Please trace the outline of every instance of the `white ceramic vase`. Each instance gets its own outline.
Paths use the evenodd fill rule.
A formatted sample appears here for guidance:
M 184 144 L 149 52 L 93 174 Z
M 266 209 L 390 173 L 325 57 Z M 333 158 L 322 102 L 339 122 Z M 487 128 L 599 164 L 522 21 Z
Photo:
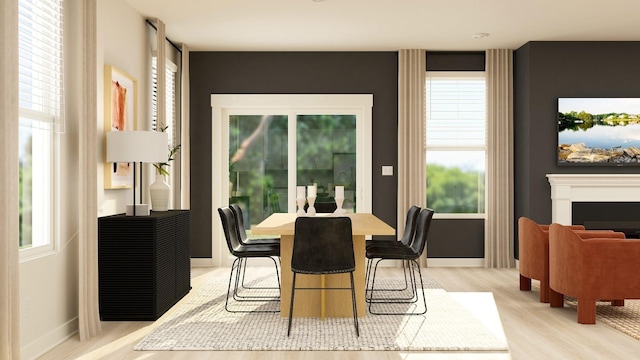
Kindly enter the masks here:
M 156 179 L 154 183 L 150 187 L 150 191 L 152 210 L 155 211 L 167 211 L 169 203 L 170 187 L 165 180 L 165 176 L 160 174 L 156 173 Z

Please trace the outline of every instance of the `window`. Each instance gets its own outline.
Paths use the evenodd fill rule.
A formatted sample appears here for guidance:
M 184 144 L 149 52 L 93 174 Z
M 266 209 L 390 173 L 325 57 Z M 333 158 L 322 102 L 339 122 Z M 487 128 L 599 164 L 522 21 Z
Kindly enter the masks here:
M 426 152 L 427 206 L 433 209 L 439 214 L 466 214 L 461 217 L 471 217 L 484 215 L 485 209 L 486 127 L 486 81 L 484 72 L 462 72 L 458 73 L 438 72 L 427 72 L 426 89 Z
M 178 143 L 178 135 L 177 128 L 178 126 L 176 100 L 176 78 L 177 66 L 167 59 L 165 67 L 165 104 L 166 124 L 162 124 L 158 121 L 157 102 L 157 94 L 158 90 L 157 81 L 157 57 L 152 55 L 152 62 L 151 66 L 152 74 L 152 130 L 158 131 L 165 127 L 168 134 L 168 149 L 173 149 Z M 176 191 L 175 180 L 179 173 L 176 161 L 170 163 L 171 169 L 168 170 L 170 174 L 166 180 L 170 187 L 171 191 L 169 205 L 170 208 L 174 208 L 173 201 L 175 197 L 174 192 Z
M 20 122 L 19 133 L 20 195 L 19 220 L 21 257 L 25 258 L 53 249 L 54 202 L 55 168 L 54 164 L 56 149 L 55 133 L 64 131 L 63 112 L 63 56 L 62 39 L 63 33 L 62 0 L 47 0 L 37 1 L 19 0 L 19 117 Z

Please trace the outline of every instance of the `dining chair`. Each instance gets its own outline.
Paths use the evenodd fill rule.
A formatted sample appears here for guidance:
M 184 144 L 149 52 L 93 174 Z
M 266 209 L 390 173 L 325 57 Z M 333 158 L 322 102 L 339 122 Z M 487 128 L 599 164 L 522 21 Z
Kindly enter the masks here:
M 298 217 L 295 222 L 293 247 L 292 251 L 291 268 L 293 274 L 287 334 L 289 338 L 291 329 L 294 305 L 295 290 L 351 290 L 354 323 L 357 337 L 359 334 L 359 329 L 354 284 L 355 258 L 353 246 L 352 224 L 350 217 Z M 316 275 L 340 274 L 349 272 L 350 278 L 350 288 L 337 287 L 321 288 L 296 288 L 296 282 L 297 274 Z
M 373 276 L 368 275 L 366 279 L 371 279 L 371 285 L 367 284 L 367 289 L 369 289 L 369 312 L 378 315 L 421 315 L 427 312 L 427 307 L 422 276 L 420 266 L 418 259 L 424 252 L 427 237 L 434 211 L 428 208 L 420 210 L 416 222 L 416 229 L 413 241 L 409 245 L 395 246 L 374 246 L 366 249 L 366 255 L 367 259 L 375 262 L 368 270 L 369 272 L 373 271 Z M 384 294 L 385 289 L 380 288 L 376 290 L 376 276 L 379 263 L 386 260 L 397 260 L 406 261 L 409 266 L 409 274 L 411 289 L 410 296 L 402 297 L 375 297 L 375 293 Z M 416 279 L 416 272 L 420 280 L 420 289 L 424 304 L 423 309 L 410 312 L 374 311 L 373 304 L 404 304 L 417 303 L 419 299 L 418 290 L 418 285 Z
M 414 205 L 407 210 L 405 225 L 403 235 L 400 240 L 366 240 L 366 248 L 370 248 L 375 246 L 379 247 L 392 246 L 409 246 L 414 237 L 416 229 L 416 221 L 421 208 Z M 403 260 L 402 262 L 404 279 L 405 281 L 404 287 L 398 288 L 393 288 L 383 289 L 386 291 L 407 291 L 409 284 L 407 277 L 407 262 Z M 364 284 L 368 284 L 368 280 L 369 270 L 373 259 L 367 259 L 367 263 L 365 272 L 367 277 Z M 367 294 L 371 293 L 372 289 L 367 289 Z M 371 297 L 367 296 L 365 300 L 369 301 Z
M 249 238 L 247 234 L 244 219 L 244 215 L 241 207 L 235 203 L 228 205 L 232 211 L 235 218 L 239 242 L 243 245 L 249 246 L 249 247 L 257 245 L 271 245 L 280 248 L 280 237 L 258 238 Z M 245 284 L 245 274 L 247 266 L 247 262 L 248 258 L 241 259 L 242 274 L 240 282 L 240 288 L 249 290 L 262 289 L 274 289 L 274 287 L 269 287 L 249 286 Z M 237 298 L 242 296 L 235 294 Z
M 280 301 L 280 296 L 257 295 L 247 296 L 238 296 L 238 288 L 240 276 L 244 273 L 245 260 L 249 258 L 269 258 L 274 262 L 276 273 L 275 273 L 279 290 L 280 284 L 278 263 L 274 258 L 280 256 L 280 247 L 272 244 L 265 244 L 250 246 L 240 243 L 237 229 L 237 225 L 235 217 L 230 207 L 218 208 L 223 230 L 229 251 L 232 255 L 236 257 L 232 265 L 230 273 L 228 288 L 225 304 L 225 310 L 229 312 L 277 312 L 280 310 L 261 310 L 257 309 L 251 310 L 232 310 L 229 306 L 229 296 L 239 302 L 274 301 Z M 234 285 L 232 292 L 232 283 Z

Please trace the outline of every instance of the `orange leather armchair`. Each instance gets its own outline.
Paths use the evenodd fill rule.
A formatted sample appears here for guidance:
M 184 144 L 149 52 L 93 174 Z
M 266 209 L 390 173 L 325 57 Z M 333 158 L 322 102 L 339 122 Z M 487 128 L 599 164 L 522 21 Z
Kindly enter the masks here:
M 624 299 L 640 299 L 640 241 L 628 239 L 596 238 L 583 239 L 570 229 L 558 224 L 552 224 L 550 228 L 549 249 L 549 271 L 550 297 L 551 307 L 562 307 L 564 303 L 564 294 L 578 299 L 578 323 L 585 324 L 595 324 L 596 300 L 605 300 L 612 301 L 612 305 L 624 306 Z
M 540 302 L 549 303 L 549 225 L 541 225 L 530 219 L 525 217 L 520 217 L 518 221 L 519 258 L 520 290 L 525 291 L 531 291 L 531 279 L 535 279 L 540 281 Z M 624 233 L 607 230 L 585 230 L 584 226 L 580 225 L 572 225 L 567 228 L 573 231 L 579 236 L 583 238 L 599 237 L 616 238 L 625 238 Z

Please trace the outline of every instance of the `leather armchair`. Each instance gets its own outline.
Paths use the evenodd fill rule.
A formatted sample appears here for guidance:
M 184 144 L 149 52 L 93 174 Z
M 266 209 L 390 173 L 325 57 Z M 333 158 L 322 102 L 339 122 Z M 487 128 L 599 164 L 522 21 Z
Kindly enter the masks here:
M 540 302 L 549 303 L 549 225 L 541 225 L 530 219 L 525 217 L 520 217 L 518 221 L 519 258 L 520 290 L 525 291 L 531 291 L 531 279 L 535 279 L 540 281 Z M 601 237 L 612 238 L 625 238 L 624 233 L 607 230 L 585 230 L 584 226 L 580 225 L 572 225 L 567 228 L 583 238 Z
M 550 228 L 549 245 L 549 271 L 550 297 L 551 307 L 563 307 L 565 295 L 577 298 L 578 306 L 578 323 L 585 324 L 595 324 L 596 300 L 606 300 L 611 301 L 613 305 L 624 306 L 624 299 L 640 299 L 640 278 L 636 275 L 640 273 L 640 241 L 631 239 L 592 238 L 588 239 L 582 238 L 570 229 L 558 224 L 552 224 Z

